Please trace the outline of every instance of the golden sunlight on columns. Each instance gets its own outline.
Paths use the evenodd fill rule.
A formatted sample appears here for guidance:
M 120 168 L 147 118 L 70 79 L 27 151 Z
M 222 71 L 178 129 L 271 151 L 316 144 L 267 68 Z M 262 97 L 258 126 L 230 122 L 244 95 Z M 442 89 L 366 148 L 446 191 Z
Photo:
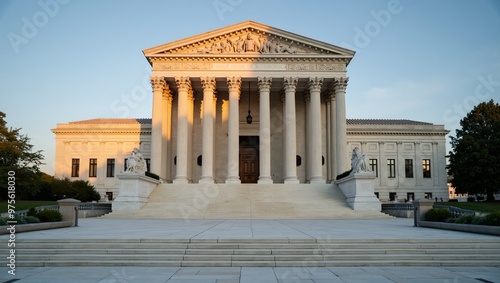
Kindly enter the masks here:
M 270 93 L 272 78 L 268 77 L 258 77 L 258 83 L 260 95 L 260 115 L 259 132 L 260 154 L 259 163 L 260 175 L 258 181 L 259 184 L 272 184 L 273 182 L 271 175 L 271 138 L 270 131 L 271 133 L 270 124 Z
M 241 77 L 228 77 L 227 82 L 229 90 L 229 110 L 228 133 L 228 173 L 227 178 L 225 183 L 230 184 L 240 184 L 241 182 L 239 175 L 239 101 L 241 82 Z
M 152 120 L 151 148 L 151 166 L 150 170 L 154 173 L 159 175 L 161 179 L 165 179 L 166 168 L 163 167 L 162 156 L 162 149 L 163 145 L 162 136 L 162 122 L 163 118 L 162 103 L 162 98 L 166 83 L 163 77 L 151 77 L 151 81 L 153 92 Z
M 215 118 L 214 105 L 214 92 L 216 88 L 216 82 L 214 77 L 203 77 L 201 81 L 203 89 L 203 104 L 202 139 L 202 174 L 199 183 L 212 184 L 214 183 L 213 172 L 213 166 L 214 162 L 213 158 L 214 154 L 214 122 Z
M 323 78 L 309 78 L 310 104 L 310 124 L 309 129 L 310 127 L 311 134 L 309 138 L 311 145 L 311 157 L 310 155 L 311 176 L 310 183 L 325 183 L 322 173 L 322 162 L 321 121 L 321 98 L 320 94 L 321 90 L 321 86 L 323 82 Z
M 188 156 L 188 110 L 188 95 L 191 88 L 191 83 L 189 77 L 176 77 L 175 79 L 178 89 L 178 108 L 177 141 L 177 150 L 176 175 L 173 181 L 174 184 L 187 184 L 188 182 L 187 174 Z
M 336 174 L 338 175 L 348 170 L 349 170 L 348 154 L 347 149 L 346 119 L 345 98 L 345 92 L 348 82 L 348 78 L 334 78 L 334 85 L 336 101 L 336 156 L 337 163 L 336 170 L 337 170 Z
M 172 102 L 173 98 L 168 83 L 167 83 L 163 92 L 163 110 L 162 133 L 162 150 L 161 154 L 162 158 L 162 172 L 166 172 L 165 175 L 165 180 L 171 181 L 171 165 L 172 160 L 171 143 L 172 138 L 171 137 L 172 110 Z
M 284 122 L 285 127 L 284 131 L 285 135 L 284 140 L 284 167 L 285 171 L 284 182 L 286 184 L 298 184 L 296 161 L 296 119 L 295 94 L 298 78 L 290 78 L 284 78 L 285 104 L 284 118 L 285 124 Z

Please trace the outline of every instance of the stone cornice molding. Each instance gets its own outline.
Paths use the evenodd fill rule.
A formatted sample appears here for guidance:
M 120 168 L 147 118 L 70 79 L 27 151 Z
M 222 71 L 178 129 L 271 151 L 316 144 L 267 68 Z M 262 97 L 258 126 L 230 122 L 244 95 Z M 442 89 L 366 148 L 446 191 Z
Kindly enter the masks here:
M 359 131 L 351 130 L 347 129 L 347 135 L 381 135 L 385 136 L 389 135 L 393 136 L 397 135 L 410 136 L 446 136 L 448 132 L 408 132 L 388 131 Z

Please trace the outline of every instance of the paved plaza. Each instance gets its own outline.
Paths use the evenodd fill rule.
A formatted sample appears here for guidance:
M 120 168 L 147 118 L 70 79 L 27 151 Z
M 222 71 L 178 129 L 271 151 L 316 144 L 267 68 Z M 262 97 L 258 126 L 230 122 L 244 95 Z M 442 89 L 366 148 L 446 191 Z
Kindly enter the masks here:
M 500 238 L 492 236 L 434 229 L 413 227 L 413 219 L 341 220 L 195 220 L 122 219 L 87 218 L 79 220 L 79 227 L 31 232 L 16 235 L 18 239 L 163 239 L 332 239 L 461 239 L 465 241 L 473 239 L 498 239 L 500 244 Z M 124 267 L 116 266 L 100 267 L 17 267 L 15 276 L 8 274 L 6 266 L 1 268 L 0 282 L 17 282 L 21 283 L 38 282 L 87 282 L 91 283 L 134 282 L 230 283 L 237 282 L 307 282 L 311 283 L 336 282 L 451 282 L 500 282 L 500 261 L 497 267 L 368 267 L 308 267 L 306 263 L 301 267 Z M 8 236 L 2 235 L 0 240 L 6 242 Z

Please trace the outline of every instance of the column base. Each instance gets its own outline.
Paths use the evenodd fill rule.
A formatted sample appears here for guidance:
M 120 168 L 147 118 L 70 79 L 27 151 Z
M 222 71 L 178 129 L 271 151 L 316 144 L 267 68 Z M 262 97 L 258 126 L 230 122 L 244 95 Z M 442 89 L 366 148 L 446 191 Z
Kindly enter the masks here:
M 298 179 L 295 177 L 289 177 L 291 178 L 287 178 L 284 180 L 284 184 L 298 184 L 300 183 Z
M 214 184 L 215 182 L 213 178 L 211 177 L 201 177 L 200 181 L 199 179 L 199 184 Z
M 326 184 L 325 178 L 324 180 L 322 177 L 313 177 L 312 179 L 311 177 L 310 184 Z
M 225 182 L 225 184 L 241 184 L 241 180 L 239 179 L 239 175 L 238 177 L 229 177 Z
M 259 177 L 258 184 L 273 184 L 273 181 L 271 177 Z
M 188 184 L 189 182 L 187 178 L 185 177 L 176 177 L 176 179 L 174 179 L 172 183 L 175 184 Z

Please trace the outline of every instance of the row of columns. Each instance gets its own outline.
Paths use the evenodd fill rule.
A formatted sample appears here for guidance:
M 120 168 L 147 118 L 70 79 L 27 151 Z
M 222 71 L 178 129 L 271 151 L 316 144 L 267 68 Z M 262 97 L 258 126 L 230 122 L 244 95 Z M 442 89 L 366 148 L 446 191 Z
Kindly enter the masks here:
M 152 172 L 158 173 L 162 179 L 167 179 L 169 170 L 167 159 L 167 140 L 170 140 L 171 127 L 172 97 L 169 87 L 164 78 L 152 76 L 151 81 L 153 90 L 151 168 Z M 309 164 L 310 183 L 326 183 L 322 173 L 321 104 L 321 89 L 324 79 L 315 77 L 309 79 L 306 109 L 308 117 L 308 135 L 307 149 Z M 190 77 L 176 77 L 175 81 L 178 89 L 177 136 L 177 163 L 174 183 L 188 183 L 189 133 L 189 120 L 192 113 L 193 92 Z M 214 77 L 201 77 L 201 83 L 203 88 L 202 163 L 202 174 L 199 182 L 207 184 L 214 183 L 214 135 L 216 88 L 216 82 Z M 294 77 L 286 77 L 283 85 L 285 105 L 284 110 L 284 184 L 299 184 L 296 167 L 296 119 L 295 96 L 298 78 Z M 271 149 L 270 94 L 272 81 L 272 77 L 258 77 L 258 83 L 260 98 L 259 103 L 260 113 L 259 136 L 260 169 L 259 184 L 269 184 L 273 183 L 271 175 Z M 241 87 L 241 77 L 227 77 L 227 82 L 229 93 L 228 148 L 227 178 L 225 182 L 229 184 L 237 184 L 241 183 L 239 176 L 239 102 Z M 346 164 L 342 157 L 347 148 L 346 138 L 345 91 L 348 78 L 334 78 L 330 98 L 334 102 L 330 104 L 330 118 L 335 117 L 335 123 L 330 138 L 335 141 L 335 146 L 332 150 L 336 160 L 336 174 L 344 173 Z

